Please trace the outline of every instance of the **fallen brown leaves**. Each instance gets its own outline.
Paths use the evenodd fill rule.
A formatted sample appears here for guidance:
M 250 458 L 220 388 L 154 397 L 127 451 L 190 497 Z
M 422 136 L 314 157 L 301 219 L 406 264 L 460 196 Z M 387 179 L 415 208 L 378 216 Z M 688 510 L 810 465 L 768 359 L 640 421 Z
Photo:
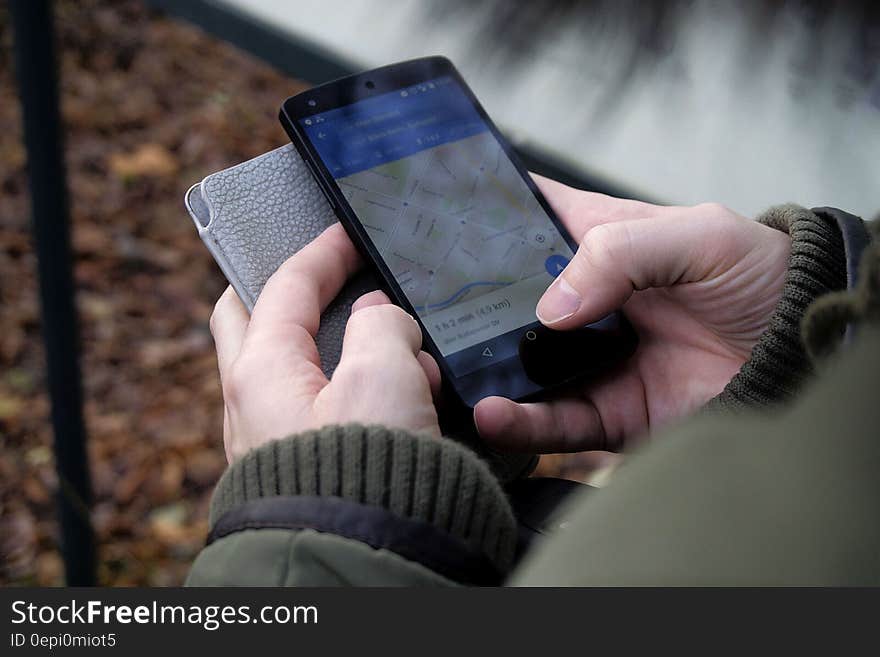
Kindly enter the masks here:
M 140 146 L 130 153 L 110 153 L 109 158 L 109 170 L 116 176 L 126 181 L 132 181 L 141 177 L 161 177 L 174 175 L 178 171 L 179 165 L 177 160 L 162 144 L 148 143 Z

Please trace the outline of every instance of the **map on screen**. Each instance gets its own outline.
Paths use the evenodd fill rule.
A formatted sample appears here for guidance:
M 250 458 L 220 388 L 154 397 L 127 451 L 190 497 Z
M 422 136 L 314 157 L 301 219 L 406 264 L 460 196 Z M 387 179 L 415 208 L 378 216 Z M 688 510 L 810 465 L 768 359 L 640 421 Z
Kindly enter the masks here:
M 490 132 L 484 132 L 457 142 L 447 143 L 389 163 L 341 178 L 337 182 L 410 301 L 425 316 L 539 275 L 545 287 L 548 283 L 546 259 L 555 253 L 570 253 L 567 246 Z
M 302 119 L 305 129 L 361 225 L 444 355 L 478 345 L 536 322 L 535 307 L 539 298 L 572 257 L 570 248 L 489 127 L 457 85 L 447 76 Z M 513 356 L 519 338 L 514 336 L 505 341 L 505 357 Z

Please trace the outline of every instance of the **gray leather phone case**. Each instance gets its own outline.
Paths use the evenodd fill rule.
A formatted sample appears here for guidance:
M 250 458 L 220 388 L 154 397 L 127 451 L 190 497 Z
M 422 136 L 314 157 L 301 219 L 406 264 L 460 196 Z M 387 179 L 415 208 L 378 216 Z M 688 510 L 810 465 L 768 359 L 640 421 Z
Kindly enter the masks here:
M 212 174 L 190 188 L 185 197 L 186 206 L 202 239 L 226 277 L 248 309 L 252 310 L 265 283 L 284 261 L 316 237 L 327 227 L 336 221 L 336 217 L 304 162 L 292 145 L 286 145 L 245 162 Z M 367 291 L 379 288 L 372 274 L 364 272 L 351 281 L 323 314 L 316 340 L 324 372 L 330 376 L 338 363 L 344 329 L 354 300 Z
M 293 145 L 286 145 L 245 162 L 212 174 L 190 188 L 185 196 L 185 204 L 201 237 L 222 271 L 250 312 L 253 308 L 266 282 L 281 264 L 337 220 L 323 193 Z M 339 361 L 343 335 L 352 304 L 362 293 L 379 288 L 378 279 L 365 269 L 349 282 L 322 315 L 316 341 L 324 373 L 330 377 Z M 501 455 L 486 449 L 469 420 L 462 425 L 452 424 L 446 433 L 471 446 L 487 461 L 502 481 L 510 481 L 531 471 L 538 460 L 530 455 Z

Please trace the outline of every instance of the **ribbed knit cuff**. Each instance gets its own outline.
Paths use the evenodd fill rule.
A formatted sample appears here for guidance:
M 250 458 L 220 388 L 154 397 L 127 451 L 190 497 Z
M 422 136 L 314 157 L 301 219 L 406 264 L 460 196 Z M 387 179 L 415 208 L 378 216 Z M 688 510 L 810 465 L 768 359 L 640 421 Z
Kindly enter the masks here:
M 258 498 L 273 496 L 332 496 L 362 504 L 381 507 L 398 516 L 431 524 L 482 552 L 504 571 L 512 562 L 516 540 L 516 522 L 510 506 L 497 480 L 482 461 L 467 449 L 451 441 L 381 427 L 351 424 L 330 426 L 272 442 L 250 452 L 229 467 L 219 481 L 212 500 L 210 515 L 211 525 L 232 508 Z
M 812 302 L 826 293 L 847 288 L 846 262 L 842 237 L 834 221 L 819 216 L 811 211 L 797 205 L 782 205 L 770 209 L 756 219 L 761 223 L 789 234 L 792 239 L 789 266 L 781 297 L 767 328 L 754 347 L 748 360 L 718 396 L 709 401 L 705 408 L 709 410 L 737 410 L 748 407 L 766 406 L 792 398 L 814 370 L 802 342 L 800 325 L 806 311 Z

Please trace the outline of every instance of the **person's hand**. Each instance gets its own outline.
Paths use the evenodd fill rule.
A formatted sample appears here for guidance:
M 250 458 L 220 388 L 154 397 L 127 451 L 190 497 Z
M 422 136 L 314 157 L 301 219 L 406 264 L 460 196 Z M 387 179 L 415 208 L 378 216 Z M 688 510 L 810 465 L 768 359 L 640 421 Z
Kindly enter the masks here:
M 475 421 L 482 437 L 497 448 L 544 453 L 553 452 L 621 449 L 625 441 L 691 412 L 719 393 L 743 364 L 767 325 L 781 294 L 789 259 L 790 239 L 785 234 L 738 215 L 716 203 L 687 207 L 664 207 L 576 190 L 546 179 L 536 181 L 580 247 L 571 262 L 550 287 L 537 305 L 537 317 L 549 328 L 564 330 L 583 326 L 621 308 L 640 336 L 638 351 L 628 362 L 606 377 L 564 391 L 550 402 L 519 404 L 497 396 L 484 399 L 475 407 Z
M 431 393 L 440 386 L 440 374 L 436 362 L 421 350 L 422 334 L 416 321 L 379 291 L 368 293 L 356 301 L 345 331 L 341 360 L 329 382 L 322 372 L 314 339 L 321 313 L 360 264 L 355 248 L 339 224 L 332 226 L 305 248 L 285 262 L 266 284 L 250 317 L 231 287 L 219 298 L 210 321 L 216 346 L 224 401 L 224 446 L 230 463 L 250 450 L 275 439 L 330 424 L 357 422 L 441 435 Z

